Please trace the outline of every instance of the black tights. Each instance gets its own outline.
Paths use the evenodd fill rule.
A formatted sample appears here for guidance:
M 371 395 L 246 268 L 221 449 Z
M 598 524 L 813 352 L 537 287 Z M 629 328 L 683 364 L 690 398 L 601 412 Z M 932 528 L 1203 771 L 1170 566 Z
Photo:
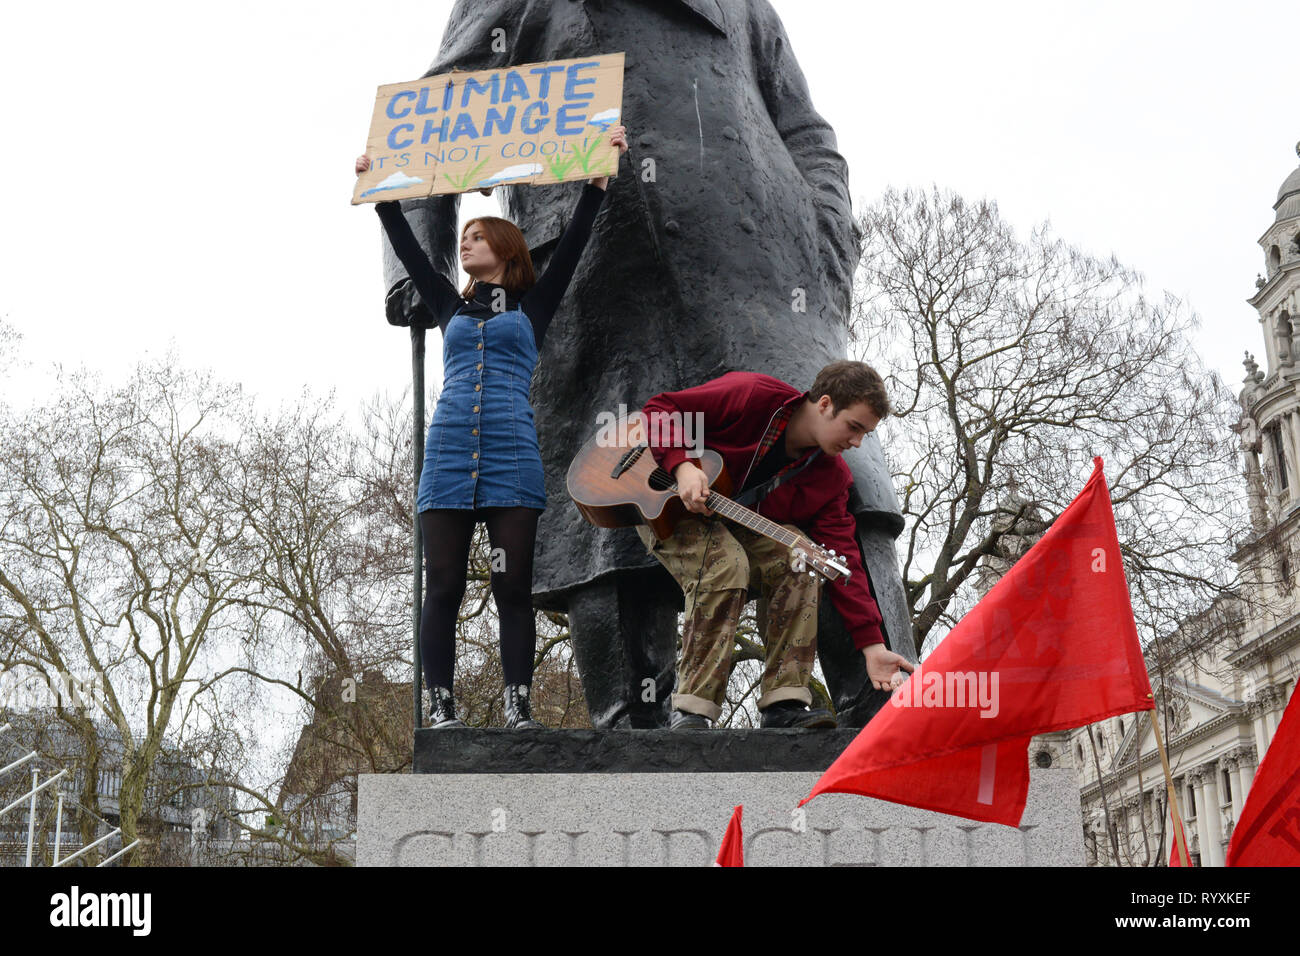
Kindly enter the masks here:
M 469 510 L 432 509 L 420 513 L 426 574 L 425 598 L 421 616 L 420 643 L 426 685 L 451 688 L 454 671 L 456 622 L 466 587 L 466 575 L 473 531 L 478 520 L 486 523 L 491 550 L 491 591 L 499 616 L 500 648 L 505 684 L 531 684 L 535 649 L 535 620 L 531 594 L 533 553 L 540 510 L 520 506 Z

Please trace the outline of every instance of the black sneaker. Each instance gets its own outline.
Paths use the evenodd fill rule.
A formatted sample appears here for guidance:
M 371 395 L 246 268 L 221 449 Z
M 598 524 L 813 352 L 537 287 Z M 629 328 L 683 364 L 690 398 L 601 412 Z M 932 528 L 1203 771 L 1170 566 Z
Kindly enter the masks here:
M 672 713 L 670 730 L 710 730 L 710 724 L 705 716 L 674 709 Z
M 771 704 L 762 710 L 760 727 L 765 729 L 774 728 L 836 728 L 838 724 L 835 718 L 828 710 L 820 708 L 811 709 L 797 700 L 783 700 Z

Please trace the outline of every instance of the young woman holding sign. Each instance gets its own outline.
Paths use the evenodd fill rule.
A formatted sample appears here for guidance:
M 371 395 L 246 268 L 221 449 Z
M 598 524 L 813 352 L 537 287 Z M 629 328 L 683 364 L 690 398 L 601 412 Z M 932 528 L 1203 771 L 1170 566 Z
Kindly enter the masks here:
M 443 334 L 444 383 L 428 433 L 417 499 L 424 548 L 426 595 L 419 632 L 424 675 L 432 700 L 430 724 L 437 728 L 465 726 L 456 716 L 452 688 L 455 657 L 455 628 L 465 588 L 469 550 L 476 522 L 485 522 L 493 554 L 491 591 L 498 610 L 507 728 L 542 728 L 531 716 L 529 701 L 535 643 L 535 621 L 532 603 L 532 565 L 538 518 L 546 504 L 542 466 L 529 396 L 530 381 L 544 334 L 575 271 L 603 199 L 609 177 L 590 179 L 542 277 L 536 278 L 526 241 L 514 223 L 493 216 L 471 219 L 461 231 L 460 266 L 472 278 L 461 293 L 435 269 L 420 247 L 396 201 L 375 205 L 392 246 Z M 623 153 L 629 148 L 624 126 L 611 128 L 609 141 Z M 370 158 L 361 155 L 354 166 L 358 176 L 370 168 Z

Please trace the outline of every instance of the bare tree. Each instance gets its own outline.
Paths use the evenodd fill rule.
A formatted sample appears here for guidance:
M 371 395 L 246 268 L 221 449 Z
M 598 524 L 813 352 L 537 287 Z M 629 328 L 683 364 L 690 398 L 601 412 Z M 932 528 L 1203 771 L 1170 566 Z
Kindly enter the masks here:
M 864 258 L 853 318 L 854 337 L 866 359 L 882 367 L 896 412 L 883 433 L 907 525 L 902 544 L 904 577 L 918 653 L 931 644 L 974 603 L 973 577 L 982 558 L 1014 560 L 1005 538 L 1044 528 L 1080 490 L 1096 454 L 1103 457 L 1140 632 L 1146 640 L 1169 632 L 1183 617 L 1234 588 L 1227 541 L 1244 522 L 1245 496 L 1229 431 L 1238 414 L 1233 398 L 1194 353 L 1187 339 L 1195 318 L 1173 297 L 1146 298 L 1140 277 L 1113 259 L 1094 258 L 1054 238 L 1045 225 L 1020 240 L 990 202 L 969 203 L 947 192 L 890 191 L 863 213 Z
M 275 821 L 259 833 L 291 854 L 319 863 L 340 863 L 335 846 L 354 837 L 357 774 L 409 772 L 411 763 L 411 675 L 410 510 L 413 488 L 410 470 L 409 404 L 403 399 L 375 399 L 363 409 L 359 426 L 352 425 L 327 402 L 308 395 L 273 414 L 248 414 L 241 423 L 232 467 L 224 478 L 221 493 L 243 517 L 248 533 L 237 571 L 250 584 L 240 600 L 248 615 L 243 661 L 211 677 L 203 689 L 219 699 L 227 677 L 242 676 L 242 693 L 297 698 L 303 727 L 295 740 L 285 740 L 264 773 L 241 789 L 247 812 Z M 474 537 L 467 574 L 469 584 L 458 624 L 456 693 L 466 722 L 473 726 L 497 725 L 504 719 L 496 616 L 489 589 L 491 560 L 483 528 Z M 540 615 L 533 703 L 537 716 L 552 726 L 589 725 L 562 615 Z
M 67 726 L 76 744 L 47 754 L 50 761 L 74 760 L 78 771 L 81 838 L 88 843 L 106 811 L 99 804 L 106 747 L 120 782 L 119 814 L 126 841 L 142 836 L 149 846 L 136 862 L 180 861 L 187 853 L 151 826 L 172 807 L 200 805 L 256 836 L 232 853 L 258 857 L 268 845 L 278 861 L 347 862 L 336 851 L 354 835 L 357 774 L 410 770 L 411 711 L 409 406 L 401 401 L 372 401 L 356 426 L 311 394 L 273 413 L 258 413 L 238 388 L 165 362 L 140 366 L 127 384 L 113 388 L 85 376 L 61 376 L 56 396 L 29 412 L 0 411 L 0 669 L 51 684 L 69 676 L 94 688 L 89 708 L 58 699 L 48 718 Z M 490 554 L 480 531 L 471 557 L 470 586 L 461 615 L 457 689 L 472 724 L 498 724 L 503 717 L 495 609 L 489 594 Z M 552 726 L 589 725 L 563 615 L 541 614 L 533 702 L 538 716 Z M 159 768 L 184 756 L 185 774 Z
M 188 696 L 221 644 L 237 640 L 241 615 L 235 602 L 240 580 L 215 569 L 243 535 L 242 520 L 206 490 L 216 485 L 229 459 L 223 429 L 241 399 L 237 390 L 162 364 L 141 366 L 126 385 L 108 390 L 86 376 L 60 377 L 61 392 L 48 404 L 17 416 L 6 412 L 0 431 L 0 630 L 6 637 L 1 663 L 8 671 L 86 686 L 121 748 L 120 823 L 126 843 L 136 839 L 155 768 Z M 91 710 L 61 698 L 54 702 L 54 714 L 79 740 L 81 790 L 76 799 L 90 811 L 78 821 L 83 842 L 90 842 L 100 809 L 97 786 L 104 729 Z
M 0 374 L 6 374 L 17 360 L 21 334 L 6 320 L 0 317 Z M 0 404 L 4 403 L 4 395 L 0 392 Z

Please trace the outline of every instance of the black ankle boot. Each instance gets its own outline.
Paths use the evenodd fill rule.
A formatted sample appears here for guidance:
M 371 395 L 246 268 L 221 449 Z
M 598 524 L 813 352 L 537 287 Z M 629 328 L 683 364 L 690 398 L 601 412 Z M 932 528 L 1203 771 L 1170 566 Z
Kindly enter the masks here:
M 771 728 L 837 728 L 837 720 L 828 710 L 821 708 L 811 708 L 796 700 L 783 700 L 772 704 L 760 711 L 761 717 L 760 727 L 764 729 Z
M 434 729 L 462 728 L 466 725 L 456 716 L 454 699 L 452 693 L 448 688 L 440 687 L 434 687 L 431 692 L 431 703 L 429 715 L 429 726 Z
M 706 731 L 710 729 L 709 719 L 704 716 L 676 709 L 672 711 L 670 729 L 677 731 L 698 730 Z
M 505 728 L 510 729 L 545 729 L 543 725 L 532 718 L 530 710 L 529 693 L 529 684 L 506 685 L 504 694 L 505 710 Z

